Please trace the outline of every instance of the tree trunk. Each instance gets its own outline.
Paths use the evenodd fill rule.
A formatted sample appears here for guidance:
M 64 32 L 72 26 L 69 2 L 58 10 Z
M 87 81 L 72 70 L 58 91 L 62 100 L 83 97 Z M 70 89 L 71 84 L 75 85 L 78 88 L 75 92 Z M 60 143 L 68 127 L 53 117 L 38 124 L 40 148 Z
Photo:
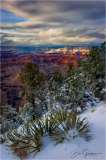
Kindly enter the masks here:
M 48 109 L 47 102 L 44 102 L 45 104 L 46 111 L 48 111 Z
M 32 100 L 32 104 L 35 112 L 35 108 L 34 97 Z M 33 120 L 35 120 L 35 115 L 33 115 Z

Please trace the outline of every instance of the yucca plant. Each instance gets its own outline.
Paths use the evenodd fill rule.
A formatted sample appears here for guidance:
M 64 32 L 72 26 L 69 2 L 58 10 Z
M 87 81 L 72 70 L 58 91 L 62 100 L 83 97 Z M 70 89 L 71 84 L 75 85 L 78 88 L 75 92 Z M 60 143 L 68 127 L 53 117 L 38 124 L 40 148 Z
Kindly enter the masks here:
M 66 139 L 66 140 L 70 140 L 69 139 L 66 134 L 68 132 L 69 128 L 66 124 L 69 124 L 67 123 L 69 120 L 69 116 L 66 110 L 56 110 L 53 115 L 54 119 L 55 117 L 56 122 L 58 125 L 55 129 L 55 131 L 54 129 L 51 135 L 51 138 L 56 141 L 56 144 L 55 145 L 62 142 Z
M 22 133 L 17 132 L 19 131 L 15 129 L 16 130 L 10 131 L 12 132 L 9 131 L 7 135 L 8 139 L 11 143 L 12 144 L 8 145 L 12 150 L 15 155 L 22 159 L 23 157 L 24 159 L 27 155 L 27 150 L 28 150 L 30 146 L 29 139 L 25 140 L 21 134 Z
M 37 126 L 34 121 L 32 122 L 30 122 L 22 126 L 22 127 L 19 131 L 16 129 L 10 132 L 8 132 L 7 136 L 9 141 L 13 142 L 12 143 L 12 144 L 8 146 L 14 151 L 12 152 L 20 158 L 25 158 L 27 155 L 27 151 L 30 150 L 30 153 L 35 152 L 35 154 L 40 151 L 40 149 L 42 145 L 41 139 L 42 139 L 42 130 L 38 127 Z M 39 132 L 40 130 L 41 132 Z
M 87 134 L 90 132 L 91 132 L 90 127 L 90 125 L 86 118 L 85 118 L 82 120 L 80 120 L 80 117 L 78 117 L 76 123 L 76 128 L 79 134 L 79 136 L 84 137 L 86 141 L 89 141 L 91 138 L 91 136 Z
M 36 121 L 34 120 L 22 125 L 20 129 L 15 129 L 7 133 L 7 139 L 13 144 L 9 145 L 12 150 L 13 150 L 14 154 L 18 156 L 20 158 L 25 158 L 27 155 L 29 150 L 31 154 L 32 153 L 36 153 L 35 154 L 41 150 L 42 144 L 42 137 L 46 135 L 46 136 L 50 136 L 52 139 L 56 141 L 56 145 L 59 143 L 63 142 L 64 140 L 68 140 L 68 142 L 71 138 L 75 138 L 78 136 L 86 138 L 84 139 L 88 141 L 89 141 L 91 137 L 88 133 L 90 132 L 90 125 L 86 118 L 85 118 L 81 120 L 81 118 L 74 114 L 68 114 L 67 110 L 54 110 L 54 111 L 51 115 L 47 116 L 43 119 L 40 119 Z M 3 138 L 2 136 L 1 141 L 2 142 L 4 142 L 5 141 L 5 137 Z
M 60 125 L 57 126 L 57 127 L 52 133 L 51 137 L 55 139 L 53 140 L 56 140 L 56 144 L 62 142 L 63 142 L 64 139 L 70 140 L 70 138 L 74 138 L 78 136 L 86 138 L 84 139 L 88 141 L 89 141 L 91 137 L 91 136 L 87 134 L 90 132 L 90 126 L 89 122 L 88 122 L 85 117 L 83 120 L 80 120 L 80 117 L 78 117 L 74 114 L 71 114 L 69 115 L 66 110 L 59 110 L 61 111 L 57 110 L 59 111 L 55 111 L 54 116 L 56 120 Z
M 25 140 L 29 139 L 30 141 L 30 147 L 29 147 L 31 151 L 30 153 L 36 152 L 35 153 L 34 157 L 38 151 L 39 152 L 42 145 L 41 138 L 42 140 L 42 136 L 44 131 L 43 130 L 43 126 L 40 121 L 30 121 L 30 122 L 26 124 L 22 127 L 21 131 L 23 135 L 23 138 L 24 140 L 27 139 Z

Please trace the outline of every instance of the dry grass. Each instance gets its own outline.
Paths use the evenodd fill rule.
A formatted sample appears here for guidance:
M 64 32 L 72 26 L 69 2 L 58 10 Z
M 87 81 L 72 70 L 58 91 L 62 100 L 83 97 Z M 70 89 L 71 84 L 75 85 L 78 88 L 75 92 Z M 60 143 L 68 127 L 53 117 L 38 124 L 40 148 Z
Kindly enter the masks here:
M 90 112 L 92 113 L 97 109 L 94 109 Z
M 13 143 L 11 146 L 11 150 L 12 149 L 14 154 L 20 158 L 22 160 L 24 158 L 26 158 L 28 153 L 27 152 L 30 147 L 30 144 L 24 145 L 20 143 L 21 144 L 17 143 Z

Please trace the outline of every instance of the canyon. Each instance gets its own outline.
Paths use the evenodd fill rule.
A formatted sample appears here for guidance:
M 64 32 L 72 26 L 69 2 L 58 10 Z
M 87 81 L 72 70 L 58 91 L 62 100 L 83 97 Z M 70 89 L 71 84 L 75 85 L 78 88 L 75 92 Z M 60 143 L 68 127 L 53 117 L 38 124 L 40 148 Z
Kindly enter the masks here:
M 1 97 L 1 106 L 4 105 L 9 104 L 16 108 L 18 112 L 19 108 L 19 107 L 23 107 L 24 103 L 24 99 L 19 97 L 19 90 L 20 92 L 23 88 L 21 84 L 20 85 L 19 76 L 20 72 L 24 71 L 24 67 L 26 63 L 31 62 L 38 64 L 40 71 L 44 72 L 46 75 L 47 79 L 49 79 L 51 74 L 54 70 L 59 69 L 65 77 L 67 74 L 67 72 L 68 66 L 71 62 L 75 68 L 77 65 L 78 61 L 84 59 L 86 56 L 86 54 L 75 54 L 78 52 L 73 53 L 71 52 L 66 53 L 60 52 L 56 52 L 56 51 L 52 53 L 47 53 L 43 52 L 39 54 L 35 54 L 29 53 L 22 55 L 19 54 L 18 56 L 11 53 L 12 52 L 6 52 L 9 54 L 4 54 L 4 57 L 6 57 L 2 59 L 1 64 L 1 87 L 0 91 Z

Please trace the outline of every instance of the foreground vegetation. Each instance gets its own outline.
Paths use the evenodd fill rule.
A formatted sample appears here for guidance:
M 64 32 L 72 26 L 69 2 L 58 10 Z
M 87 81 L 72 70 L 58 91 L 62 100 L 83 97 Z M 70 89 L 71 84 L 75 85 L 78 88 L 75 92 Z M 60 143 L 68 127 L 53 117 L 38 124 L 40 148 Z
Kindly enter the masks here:
M 53 140 L 56 141 L 55 145 L 64 141 L 65 140 L 71 141 L 70 140 L 70 139 L 75 138 L 79 136 L 83 138 L 85 138 L 86 141 L 89 141 L 91 139 L 91 135 L 89 135 L 90 130 L 90 126 L 89 122 L 85 118 L 82 120 L 74 114 L 68 114 L 67 111 L 63 110 L 55 110 L 54 113 L 48 116 L 43 119 L 36 120 L 30 121 L 23 125 L 19 128 L 17 129 L 13 129 L 13 130 L 6 133 L 1 139 L 1 143 L 3 143 L 8 140 L 8 146 L 12 149 L 14 154 L 20 158 L 24 158 L 26 157 L 28 153 L 30 153 L 34 152 L 35 154 L 40 151 L 43 144 L 42 139 L 43 137 L 48 136 Z

